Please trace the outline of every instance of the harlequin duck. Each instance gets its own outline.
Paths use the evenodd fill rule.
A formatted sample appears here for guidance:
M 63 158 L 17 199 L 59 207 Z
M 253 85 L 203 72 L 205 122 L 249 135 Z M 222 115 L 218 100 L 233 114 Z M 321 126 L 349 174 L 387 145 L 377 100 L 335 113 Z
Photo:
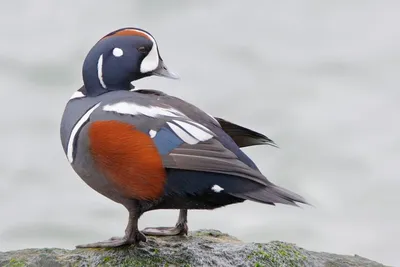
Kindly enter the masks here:
M 220 118 L 213 117 L 191 104 L 180 99 L 155 90 L 134 89 L 130 82 L 153 75 L 175 79 L 178 77 L 168 69 L 160 55 L 157 43 L 151 33 L 138 28 L 124 28 L 109 33 L 96 43 L 85 58 L 82 71 L 84 86 L 73 94 L 66 106 L 61 123 L 61 141 L 66 156 L 75 172 L 94 190 L 112 200 L 123 205 L 129 211 L 129 219 L 124 237 L 83 245 L 76 247 L 114 247 L 133 244 L 146 240 L 145 235 L 175 235 L 187 233 L 187 209 L 213 209 L 247 200 L 273 205 L 277 203 L 293 205 L 306 202 L 302 197 L 270 182 L 259 170 L 255 164 L 240 148 L 251 145 L 266 144 L 275 145 L 272 141 L 263 135 Z M 156 227 L 138 231 L 138 220 L 143 213 L 158 209 L 180 209 L 179 219 L 175 227 Z

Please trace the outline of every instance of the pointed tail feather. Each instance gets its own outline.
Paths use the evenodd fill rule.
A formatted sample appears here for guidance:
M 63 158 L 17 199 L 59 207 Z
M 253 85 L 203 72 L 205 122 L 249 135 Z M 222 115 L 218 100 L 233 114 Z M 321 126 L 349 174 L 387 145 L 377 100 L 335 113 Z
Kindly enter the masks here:
M 257 145 L 268 145 L 278 147 L 271 139 L 266 136 L 262 134 L 252 130 L 223 119 L 216 117 L 215 118 L 219 123 L 224 131 L 230 136 L 239 147 L 245 147 Z
M 236 197 L 257 202 L 262 203 L 273 205 L 277 203 L 295 206 L 298 206 L 297 203 L 301 203 L 309 205 L 309 203 L 301 196 L 297 194 L 276 185 L 272 185 L 253 191 L 231 194 Z

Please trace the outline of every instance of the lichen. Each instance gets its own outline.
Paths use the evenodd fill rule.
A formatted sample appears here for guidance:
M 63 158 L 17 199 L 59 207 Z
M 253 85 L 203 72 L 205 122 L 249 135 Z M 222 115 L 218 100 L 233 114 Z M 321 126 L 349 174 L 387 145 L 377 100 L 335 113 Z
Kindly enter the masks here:
M 17 258 L 13 258 L 3 267 L 25 267 L 26 265 L 24 261 L 23 260 L 15 259 Z

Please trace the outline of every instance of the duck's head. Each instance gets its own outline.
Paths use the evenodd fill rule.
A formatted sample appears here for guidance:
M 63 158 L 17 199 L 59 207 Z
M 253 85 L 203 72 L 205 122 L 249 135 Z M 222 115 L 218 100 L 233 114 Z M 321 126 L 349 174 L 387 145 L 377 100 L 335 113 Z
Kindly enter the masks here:
M 153 75 L 176 79 L 177 75 L 169 71 L 161 58 L 157 44 L 153 36 L 149 33 L 141 29 L 135 28 L 124 28 L 111 32 L 98 41 L 89 52 L 85 59 L 82 72 L 85 87 L 87 95 L 95 96 L 109 91 L 120 90 L 127 90 L 131 89 L 131 82 L 145 77 Z

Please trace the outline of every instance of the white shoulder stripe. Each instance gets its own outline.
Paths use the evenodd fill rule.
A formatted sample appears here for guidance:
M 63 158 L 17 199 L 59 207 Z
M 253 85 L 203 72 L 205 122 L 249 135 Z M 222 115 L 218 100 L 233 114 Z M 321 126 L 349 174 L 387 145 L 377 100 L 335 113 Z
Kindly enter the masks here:
M 212 131 L 203 125 L 193 121 L 180 111 L 168 106 L 165 107 L 161 106 L 148 106 L 142 105 L 132 102 L 117 102 L 119 103 L 108 104 L 103 107 L 103 111 L 113 112 L 130 115 L 142 115 L 154 118 L 160 118 L 164 120 L 172 120 L 167 122 L 166 122 L 175 134 L 185 142 L 189 144 L 196 144 L 201 141 L 205 141 L 214 137 L 215 135 Z M 149 131 L 149 135 L 153 138 L 156 134 L 155 132 Z
M 171 129 L 175 132 L 176 135 L 180 138 L 186 143 L 193 145 L 198 143 L 199 141 L 190 135 L 178 126 L 172 123 L 168 122 L 167 123 Z
M 119 103 L 109 104 L 104 106 L 103 109 L 105 111 L 109 111 L 116 112 L 121 114 L 138 115 L 145 115 L 149 117 L 153 117 L 153 118 L 165 116 L 172 117 L 186 117 L 184 114 L 177 110 L 172 108 L 166 108 L 158 106 L 145 106 L 139 105 L 135 103 L 129 102 L 117 102 Z
M 189 133 L 194 137 L 200 141 L 205 141 L 210 139 L 214 136 L 212 135 L 200 128 L 186 122 L 181 121 L 177 120 L 174 120 L 175 124 L 176 123 Z
M 73 128 L 70 135 L 67 147 L 67 157 L 70 163 L 72 163 L 74 159 L 73 157 L 74 151 L 73 152 L 74 147 L 74 143 L 76 138 L 76 135 L 84 123 L 88 120 L 90 116 L 93 112 L 101 103 L 101 102 L 95 105 L 86 112 L 78 121 Z

